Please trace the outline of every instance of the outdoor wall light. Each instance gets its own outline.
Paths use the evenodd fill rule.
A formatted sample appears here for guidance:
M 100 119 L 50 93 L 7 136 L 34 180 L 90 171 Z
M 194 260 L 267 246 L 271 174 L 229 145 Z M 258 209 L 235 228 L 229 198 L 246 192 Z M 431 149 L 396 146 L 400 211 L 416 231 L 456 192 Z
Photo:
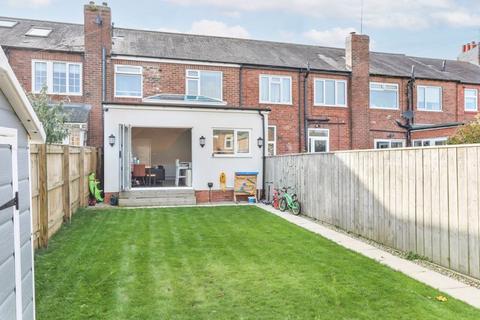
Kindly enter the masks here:
M 257 140 L 257 146 L 260 148 L 262 148 L 264 143 L 264 139 L 261 137 L 260 136 Z
M 206 142 L 206 138 L 203 136 L 202 135 L 199 139 L 200 146 L 203 148 L 204 147 Z
M 116 138 L 115 135 L 111 134 L 108 139 L 110 145 L 112 148 L 115 144 L 115 142 Z

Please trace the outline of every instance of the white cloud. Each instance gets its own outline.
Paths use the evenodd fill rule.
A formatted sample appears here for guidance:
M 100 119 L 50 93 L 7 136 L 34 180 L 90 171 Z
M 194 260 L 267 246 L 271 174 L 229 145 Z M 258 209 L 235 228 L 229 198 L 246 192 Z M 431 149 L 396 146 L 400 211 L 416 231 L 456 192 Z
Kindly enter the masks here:
M 304 37 L 315 44 L 324 46 L 339 47 L 344 47 L 346 38 L 349 33 L 357 31 L 353 28 L 341 28 L 337 27 L 329 30 L 319 30 L 313 29 L 304 33 Z
M 51 4 L 52 2 L 52 0 L 8 0 L 8 4 L 13 7 L 24 7 L 22 8 L 34 7 L 47 6 Z
M 243 27 L 239 25 L 229 26 L 222 22 L 213 20 L 205 20 L 194 21 L 189 30 L 180 30 L 173 28 L 163 27 L 156 29 L 157 31 L 177 33 L 185 33 L 205 35 L 218 36 L 230 37 L 239 38 L 249 38 L 250 36 L 248 31 Z
M 469 7 L 463 0 L 398 0 L 394 1 L 382 0 L 364 0 L 364 26 L 369 27 L 386 28 L 390 27 L 411 29 L 424 28 L 437 24 L 446 24 L 456 27 L 478 25 L 480 11 L 473 1 Z M 188 6 L 210 6 L 220 8 L 224 10 L 244 11 L 258 11 L 271 12 L 275 11 L 292 12 L 299 14 L 323 18 L 352 20 L 359 23 L 360 17 L 360 8 L 361 0 L 260 0 L 170 0 L 166 0 L 172 3 Z
M 189 33 L 208 35 L 241 38 L 249 38 L 250 36 L 246 29 L 239 25 L 229 26 L 222 22 L 213 20 L 208 20 L 204 19 L 193 23 Z

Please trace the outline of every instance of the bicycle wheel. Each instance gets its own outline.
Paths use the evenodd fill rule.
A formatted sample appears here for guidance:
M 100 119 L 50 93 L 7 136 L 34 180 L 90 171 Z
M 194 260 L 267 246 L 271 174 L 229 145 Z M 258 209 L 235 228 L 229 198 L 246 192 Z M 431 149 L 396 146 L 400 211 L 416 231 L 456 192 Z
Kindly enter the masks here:
M 292 212 L 295 215 L 299 215 L 301 211 L 301 206 L 299 202 L 297 201 L 299 200 L 294 200 L 292 203 L 292 208 L 291 206 Z
M 281 198 L 279 202 L 279 207 L 280 211 L 284 212 L 285 210 L 286 212 L 287 206 L 287 200 L 286 202 L 285 198 Z

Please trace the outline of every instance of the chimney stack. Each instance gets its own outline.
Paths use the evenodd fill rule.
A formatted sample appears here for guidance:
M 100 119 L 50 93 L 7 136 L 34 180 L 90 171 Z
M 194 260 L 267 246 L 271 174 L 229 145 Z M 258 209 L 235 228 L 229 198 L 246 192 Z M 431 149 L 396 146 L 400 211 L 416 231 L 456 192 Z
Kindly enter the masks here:
M 84 63 L 84 90 L 85 102 L 91 105 L 88 133 L 88 145 L 98 147 L 103 147 L 103 115 L 102 102 L 106 91 L 104 77 L 106 77 L 106 65 L 112 49 L 112 31 L 111 10 L 104 1 L 103 5 L 98 5 L 92 0 L 84 6 L 84 33 L 85 61 L 89 63 Z
M 352 135 L 352 148 L 357 149 L 367 149 L 372 148 L 372 142 L 370 138 L 369 123 L 370 119 L 369 114 L 369 89 L 370 75 L 369 71 L 370 67 L 370 51 L 369 46 L 370 40 L 368 35 L 360 35 L 353 32 L 346 38 L 345 60 L 346 58 L 346 68 L 351 71 L 350 92 L 351 132 L 355 132 L 355 135 Z
M 458 55 L 458 60 L 461 61 L 469 62 L 476 65 L 480 65 L 480 56 L 479 45 L 476 41 L 472 41 L 462 46 L 462 52 Z

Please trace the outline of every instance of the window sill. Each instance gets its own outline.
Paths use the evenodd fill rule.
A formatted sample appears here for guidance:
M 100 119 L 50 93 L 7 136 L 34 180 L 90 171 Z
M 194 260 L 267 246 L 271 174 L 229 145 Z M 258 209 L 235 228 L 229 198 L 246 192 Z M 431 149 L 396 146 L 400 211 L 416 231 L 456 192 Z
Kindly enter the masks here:
M 272 105 L 278 105 L 291 106 L 294 104 L 291 102 L 287 103 L 277 102 L 268 102 L 260 101 L 259 104 Z
M 398 107 L 394 108 L 390 108 L 378 107 L 370 106 L 370 109 L 377 110 L 392 111 L 399 111 L 400 109 Z
M 423 112 L 429 112 L 440 113 L 444 111 L 442 110 L 427 110 L 421 109 L 417 109 L 414 111 Z
M 120 98 L 135 99 L 143 99 L 143 97 L 141 96 L 120 96 L 114 95 L 114 98 Z
M 46 92 L 47 95 L 65 96 L 81 96 L 84 94 L 82 93 L 60 93 L 50 92 Z M 32 91 L 33 94 L 39 94 L 42 92 L 38 91 Z
M 478 110 L 464 110 L 464 113 L 469 114 L 474 114 L 478 113 Z
M 335 108 L 348 108 L 348 106 L 346 105 L 331 105 L 317 104 L 312 105 L 315 107 Z
M 250 154 L 212 154 L 212 158 L 252 158 L 254 157 Z

